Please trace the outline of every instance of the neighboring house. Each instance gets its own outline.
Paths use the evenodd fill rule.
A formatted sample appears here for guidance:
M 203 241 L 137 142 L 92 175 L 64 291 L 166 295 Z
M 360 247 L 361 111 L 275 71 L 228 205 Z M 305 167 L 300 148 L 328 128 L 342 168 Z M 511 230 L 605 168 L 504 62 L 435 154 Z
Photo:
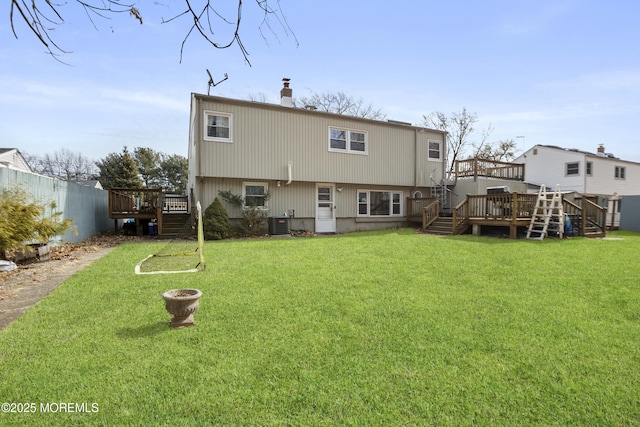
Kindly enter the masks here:
M 525 164 L 525 180 L 533 184 L 544 185 L 551 189 L 555 189 L 559 184 L 562 191 L 573 191 L 589 197 L 598 198 L 602 201 L 606 198 L 611 219 L 611 224 L 618 224 L 619 200 L 622 195 L 640 195 L 640 163 L 628 161 L 617 158 L 610 153 L 606 153 L 603 145 L 598 146 L 596 153 L 547 145 L 535 145 L 513 161 Z
M 25 172 L 33 172 L 33 171 L 27 162 L 18 149 L 12 148 L 0 148 L 0 167 L 5 167 Z
M 74 180 L 70 182 L 72 182 L 76 183 L 76 184 L 93 188 L 102 189 L 103 189 L 102 185 L 101 184 L 98 180 Z
M 188 156 L 189 166 L 188 188 L 195 199 L 200 201 L 204 210 L 218 195 L 219 191 L 231 191 L 268 210 L 271 217 L 289 216 L 291 229 L 329 233 L 395 227 L 407 225 L 406 201 L 408 197 L 430 196 L 433 188 L 443 184 L 445 175 L 445 132 L 389 121 L 378 121 L 317 111 L 312 108 L 293 108 L 290 84 L 285 80 L 280 105 L 240 100 L 197 94 L 191 95 L 191 119 Z M 227 205 L 231 219 L 238 219 L 242 214 Z

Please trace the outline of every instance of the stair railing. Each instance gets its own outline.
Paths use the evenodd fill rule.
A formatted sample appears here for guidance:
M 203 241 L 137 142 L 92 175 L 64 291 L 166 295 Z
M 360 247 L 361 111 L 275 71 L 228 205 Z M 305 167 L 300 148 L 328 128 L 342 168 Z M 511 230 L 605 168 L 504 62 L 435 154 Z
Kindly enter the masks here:
M 440 202 L 438 198 L 423 208 L 423 219 L 422 217 L 423 230 L 430 226 L 439 216 L 440 210 Z
M 457 234 L 457 231 L 465 228 L 468 222 L 469 216 L 469 210 L 468 195 L 466 199 L 455 207 L 454 208 L 452 214 L 453 218 L 452 225 L 453 231 L 452 229 L 453 234 Z
M 607 208 L 599 206 L 599 205 L 583 197 L 582 222 L 582 226 L 584 230 L 588 225 L 599 230 L 591 235 L 602 236 L 606 236 L 606 228 Z

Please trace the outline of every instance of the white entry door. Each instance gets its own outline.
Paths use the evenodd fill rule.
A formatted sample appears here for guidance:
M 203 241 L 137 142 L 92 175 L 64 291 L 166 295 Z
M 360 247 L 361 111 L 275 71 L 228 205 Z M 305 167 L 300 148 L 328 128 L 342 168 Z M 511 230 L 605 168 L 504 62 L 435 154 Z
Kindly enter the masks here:
M 316 212 L 315 231 L 318 233 L 334 233 L 336 230 L 336 218 L 335 213 L 336 209 L 335 204 L 335 186 L 331 184 L 317 184 L 316 197 Z

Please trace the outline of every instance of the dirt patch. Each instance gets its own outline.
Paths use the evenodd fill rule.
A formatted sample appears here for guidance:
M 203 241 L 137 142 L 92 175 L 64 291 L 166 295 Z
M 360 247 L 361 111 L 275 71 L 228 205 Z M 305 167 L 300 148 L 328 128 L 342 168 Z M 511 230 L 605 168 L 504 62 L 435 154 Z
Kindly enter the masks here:
M 137 239 L 132 237 L 122 236 L 103 236 L 90 239 L 82 243 L 73 243 L 51 248 L 51 261 L 36 262 L 20 265 L 14 271 L 0 272 L 0 330 L 3 329 L 74 274 L 108 253 L 118 244 Z

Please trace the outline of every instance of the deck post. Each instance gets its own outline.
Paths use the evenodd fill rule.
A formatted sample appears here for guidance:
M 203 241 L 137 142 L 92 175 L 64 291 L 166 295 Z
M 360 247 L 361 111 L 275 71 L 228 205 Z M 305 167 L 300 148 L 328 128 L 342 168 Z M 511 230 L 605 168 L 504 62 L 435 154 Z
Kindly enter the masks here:
M 518 204 L 518 194 L 517 192 L 512 194 L 512 224 L 510 227 L 510 238 L 512 239 L 516 239 L 517 237 L 517 221 L 519 209 Z
M 157 207 L 157 218 L 156 218 L 158 226 L 158 236 L 162 235 L 163 225 L 163 205 L 159 203 Z

